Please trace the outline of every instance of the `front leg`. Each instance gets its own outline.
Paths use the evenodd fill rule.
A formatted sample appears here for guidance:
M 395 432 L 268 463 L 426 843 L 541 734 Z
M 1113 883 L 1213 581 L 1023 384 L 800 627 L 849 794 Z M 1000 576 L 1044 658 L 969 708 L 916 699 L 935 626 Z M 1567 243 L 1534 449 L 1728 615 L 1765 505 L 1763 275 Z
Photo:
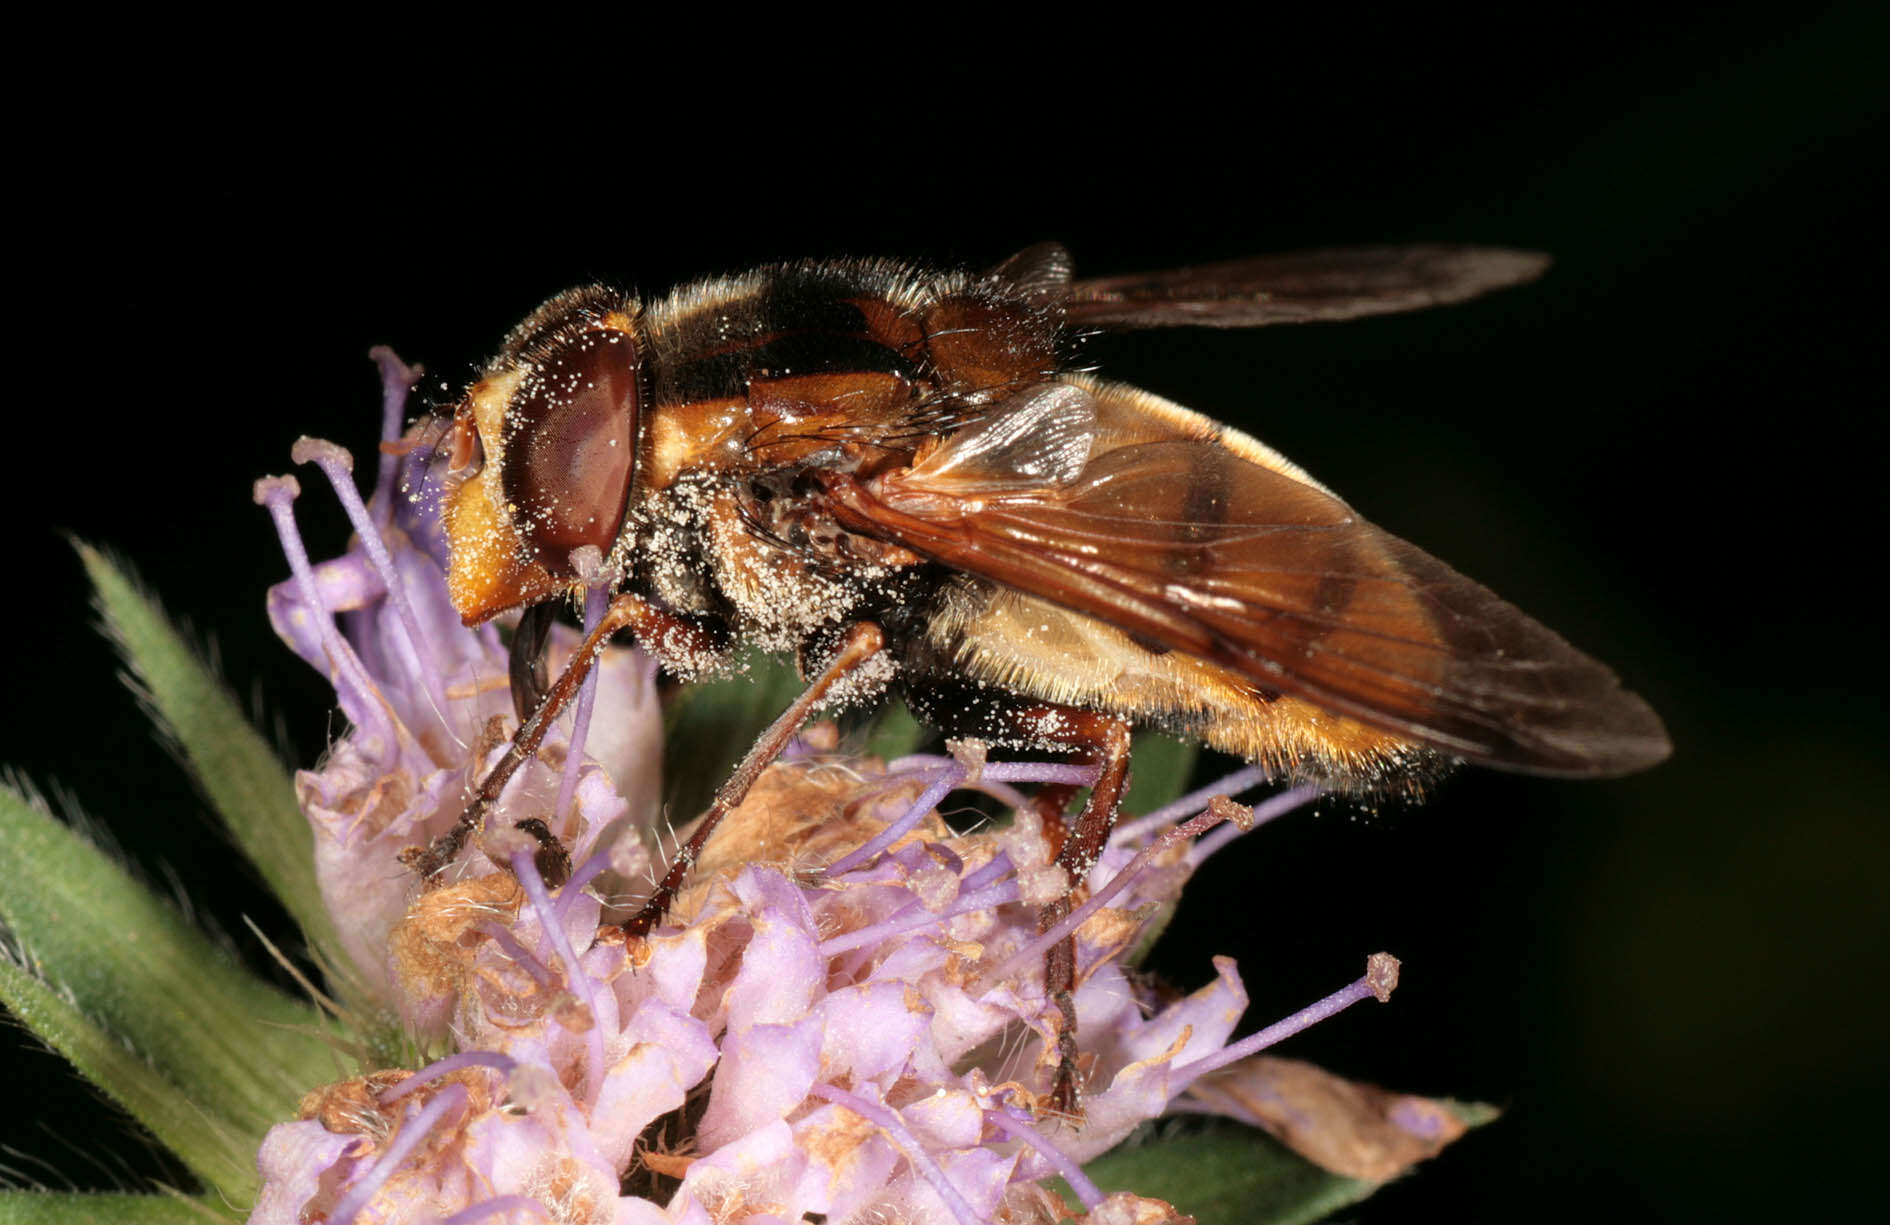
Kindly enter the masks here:
M 847 628 L 836 654 L 809 687 L 764 731 L 722 787 L 671 864 L 662 881 L 638 913 L 623 925 L 629 936 L 644 938 L 662 921 L 719 821 L 740 803 L 763 770 L 776 759 L 812 713 L 841 683 L 852 677 L 886 648 L 885 636 L 878 624 L 862 621 Z
M 562 672 L 515 734 L 504 756 L 489 771 L 453 826 L 424 847 L 414 846 L 401 853 L 401 862 L 429 881 L 439 875 L 455 859 L 469 837 L 485 823 L 486 816 L 516 772 L 538 751 L 551 725 L 577 695 L 594 662 L 613 635 L 628 628 L 653 653 L 678 657 L 700 656 L 715 652 L 718 645 L 710 632 L 661 609 L 635 593 L 624 592 L 614 597 L 597 625 L 587 635 Z

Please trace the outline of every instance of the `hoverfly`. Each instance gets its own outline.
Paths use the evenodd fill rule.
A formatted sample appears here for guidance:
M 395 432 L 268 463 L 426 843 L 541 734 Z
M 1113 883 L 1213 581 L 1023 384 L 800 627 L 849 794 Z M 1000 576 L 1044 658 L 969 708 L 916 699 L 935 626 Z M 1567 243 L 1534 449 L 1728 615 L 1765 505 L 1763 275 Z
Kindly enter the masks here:
M 1609 776 L 1652 766 L 1671 751 L 1659 718 L 1606 667 L 1442 562 L 1361 520 L 1338 496 L 1262 443 L 1160 397 L 1073 369 L 1072 341 L 1091 331 L 1189 325 L 1232 327 L 1342 319 L 1453 302 L 1533 278 L 1547 261 L 1529 253 L 1448 245 L 1371 248 L 1268 257 L 1140 276 L 1079 280 L 1063 247 L 1043 243 L 982 274 L 930 272 L 894 262 L 804 262 L 692 285 L 647 302 L 598 286 L 555 296 L 517 327 L 457 406 L 450 432 L 450 595 L 468 625 L 525 606 L 529 623 L 514 637 L 514 688 L 524 724 L 454 830 L 407 858 L 429 876 L 445 866 L 578 688 L 595 648 L 622 629 L 685 677 L 714 667 L 740 641 L 795 654 L 808 690 L 765 732 L 722 789 L 629 930 L 644 935 L 660 921 L 712 829 L 817 708 L 897 693 L 925 724 L 1003 747 L 1069 751 L 1099 767 L 1096 781 L 1057 858 L 1077 887 L 1107 840 L 1127 774 L 1131 729 L 1151 726 L 1346 792 L 1409 788 L 1455 759 L 1546 776 Z M 543 610 L 602 575 L 615 584 L 608 611 L 555 684 L 531 681 Z M 1064 1017 L 1056 1101 L 1074 1108 L 1072 962 L 1052 953 L 1048 985 Z M 1068 900 L 1045 909 L 1046 926 L 1067 914 Z

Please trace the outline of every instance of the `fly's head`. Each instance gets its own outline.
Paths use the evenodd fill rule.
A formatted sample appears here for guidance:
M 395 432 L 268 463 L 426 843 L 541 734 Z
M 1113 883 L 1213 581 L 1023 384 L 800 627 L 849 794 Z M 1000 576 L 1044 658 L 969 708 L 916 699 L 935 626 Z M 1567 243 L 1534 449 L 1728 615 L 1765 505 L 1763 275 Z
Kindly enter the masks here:
M 543 601 L 581 582 L 572 553 L 590 546 L 607 557 L 619 542 L 635 477 L 642 379 L 635 302 L 613 291 L 593 286 L 560 294 L 515 328 L 496 358 L 460 400 L 446 447 L 455 487 L 446 505 L 445 524 L 451 551 L 449 593 L 464 623 L 476 624 L 508 609 Z

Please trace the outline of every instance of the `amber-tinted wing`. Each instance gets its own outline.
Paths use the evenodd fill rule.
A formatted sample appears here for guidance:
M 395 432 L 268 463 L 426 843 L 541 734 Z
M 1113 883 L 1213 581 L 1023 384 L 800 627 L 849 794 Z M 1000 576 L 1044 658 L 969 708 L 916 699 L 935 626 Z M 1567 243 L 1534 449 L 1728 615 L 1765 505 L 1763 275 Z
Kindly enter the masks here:
M 1070 281 L 1062 303 L 1068 325 L 1079 328 L 1124 329 L 1176 326 L 1245 327 L 1297 322 L 1334 321 L 1452 303 L 1536 278 L 1549 264 L 1547 255 L 1507 249 L 1443 244 L 1348 248 L 1271 255 L 1138 275 Z M 1044 295 L 1043 280 L 1068 271 L 1068 257 L 1050 243 L 1020 253 L 994 271 L 1022 280 L 1033 294 Z
M 866 482 L 829 477 L 837 513 L 850 527 L 895 541 L 940 562 L 1104 619 L 1143 641 L 1220 662 L 1253 679 L 1258 690 L 1288 693 L 1461 758 L 1515 770 L 1559 775 L 1608 775 L 1640 769 L 1665 757 L 1671 748 L 1656 714 L 1605 667 L 1498 597 L 1425 553 L 1362 520 L 1334 496 L 1207 437 L 1133 441 L 1098 429 L 1095 453 L 1071 465 L 1067 436 L 1043 444 L 1050 431 L 985 429 L 951 441 L 913 467 Z M 1063 474 L 1021 483 L 1013 471 L 1021 462 L 1055 474 L 1057 461 Z M 1025 397 L 1029 412 L 1042 413 L 1047 397 Z

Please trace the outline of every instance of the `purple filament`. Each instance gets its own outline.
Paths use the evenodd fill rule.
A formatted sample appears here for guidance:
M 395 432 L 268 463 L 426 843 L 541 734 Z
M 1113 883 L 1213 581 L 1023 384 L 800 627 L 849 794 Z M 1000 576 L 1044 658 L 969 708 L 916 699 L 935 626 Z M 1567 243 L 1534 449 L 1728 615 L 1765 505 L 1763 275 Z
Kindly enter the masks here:
M 967 775 L 963 767 L 954 763 L 940 768 L 936 778 L 906 810 L 903 814 L 868 841 L 826 867 L 823 873 L 831 879 L 861 865 L 889 847 L 919 823 Z
M 531 855 L 521 850 L 508 857 L 513 871 L 524 888 L 531 906 L 556 953 L 565 966 L 567 987 L 591 1014 L 594 1022 L 586 1028 L 586 1074 L 585 1101 L 587 1105 L 594 1104 L 602 1086 L 605 1068 L 604 1036 L 596 1014 L 592 985 L 582 966 L 554 909 Z
M 396 1136 L 369 1170 L 336 1204 L 329 1218 L 331 1225 L 350 1225 L 360 1211 L 392 1176 L 402 1163 L 448 1115 L 466 1107 L 468 1094 L 464 1086 L 455 1084 L 449 1086 L 431 1101 L 403 1121 Z
M 954 759 L 934 759 L 939 761 L 937 777 L 901 816 L 864 844 L 826 867 L 825 874 L 831 877 L 853 870 L 888 848 L 920 822 L 927 813 L 933 811 L 950 791 L 966 783 L 970 772 Z M 982 767 L 977 785 L 988 783 L 1034 782 L 1086 786 L 1094 783 L 1100 769 L 1094 765 L 1035 762 L 1007 763 L 987 763 Z M 928 760 L 922 757 L 900 759 L 905 763 Z
M 1021 808 L 1028 804 L 1028 798 L 1012 786 L 985 778 L 963 784 L 969 789 L 981 790 L 1013 809 Z M 912 754 L 888 763 L 887 770 L 888 776 L 904 773 L 918 772 L 921 768 L 955 763 L 956 759 L 948 756 L 935 754 Z
M 575 868 L 571 876 L 560 889 L 554 908 L 558 919 L 562 922 L 568 914 L 570 909 L 582 895 L 583 889 L 610 867 L 610 851 L 601 849 L 595 851 Z
M 1033 1150 L 1069 1183 L 1086 1210 L 1093 1210 L 1103 1202 L 1104 1197 L 1095 1183 L 1086 1176 L 1079 1164 L 1022 1121 L 1012 1118 L 1002 1110 L 988 1110 L 983 1113 L 986 1121 L 1011 1138 L 1018 1140 Z
M 506 928 L 493 920 L 483 920 L 475 925 L 475 929 L 493 940 L 520 968 L 524 970 L 542 987 L 551 987 L 556 980 L 555 973 Z
M 413 608 L 379 528 L 373 521 L 352 480 L 352 456 L 337 444 L 305 437 L 295 444 L 290 455 L 295 463 L 315 462 L 327 477 L 368 555 L 414 653 L 417 668 L 437 716 L 444 724 L 447 705 L 440 675 L 430 662 L 438 657 Z
M 981 779 L 997 782 L 1033 782 L 1089 786 L 1094 784 L 1100 772 L 1098 765 L 1045 762 L 986 762 L 981 771 Z
M 926 911 L 917 914 L 903 912 L 898 916 L 833 938 L 821 943 L 818 950 L 822 956 L 830 958 L 864 945 L 881 941 L 906 932 L 940 924 L 959 915 L 991 908 L 1017 900 L 1020 889 L 1015 881 L 1007 881 L 970 894 L 963 893 L 946 909 L 937 913 Z
M 1146 815 L 1121 824 L 1115 832 L 1114 841 L 1134 842 L 1161 830 L 1190 814 L 1201 811 L 1210 799 L 1216 796 L 1232 797 L 1266 780 L 1267 774 L 1264 768 L 1257 765 L 1249 765 L 1233 772 L 1219 780 L 1190 793 Z
M 390 1105 L 428 1083 L 466 1068 L 476 1066 L 489 1068 L 507 1075 L 517 1066 L 517 1060 L 500 1052 L 473 1050 L 445 1057 L 430 1064 L 380 1095 L 378 1100 L 384 1105 Z
M 1208 834 L 1190 849 L 1188 859 L 1190 868 L 1196 868 L 1228 843 L 1262 824 L 1313 801 L 1323 794 L 1323 788 L 1314 784 L 1304 784 L 1269 798 L 1253 808 L 1253 819 L 1246 829 L 1231 825 Z
M 1200 1077 L 1265 1049 L 1378 993 L 1369 974 L 1344 988 L 1250 1036 L 1202 1058 L 1174 1068 L 1171 1073 L 1170 1093 L 1178 1094 Z
M 902 1153 L 915 1170 L 938 1194 L 961 1225 L 986 1225 L 983 1220 L 950 1182 L 943 1171 L 906 1127 L 895 1111 L 829 1085 L 815 1084 L 810 1093 L 851 1111 L 881 1129 Z
M 570 808 L 575 791 L 596 692 L 601 661 L 595 660 L 580 689 L 573 718 L 573 730 L 562 772 L 556 806 L 553 811 L 555 819 L 561 819 Z M 602 581 L 589 584 L 586 593 L 584 636 L 586 641 L 603 617 L 609 602 L 609 585 Z
M 358 728 L 369 742 L 361 747 L 372 756 L 385 756 L 395 749 L 396 729 L 391 715 L 378 696 L 378 689 L 359 657 L 341 635 L 324 603 L 291 507 L 299 493 L 299 485 L 291 476 L 257 480 L 255 487 L 255 500 L 269 510 L 307 615 L 313 618 L 333 672 L 337 690 L 344 688 L 340 678 L 346 676 L 346 686 L 367 699 L 359 704 Z
M 388 346 L 375 346 L 368 355 L 378 365 L 382 382 L 383 408 L 381 439 L 382 443 L 392 443 L 401 436 L 405 406 L 411 387 L 424 372 L 420 366 L 408 367 Z M 393 515 L 393 492 L 399 461 L 396 455 L 383 448 L 379 454 L 375 488 L 376 520 L 383 530 L 391 524 Z
M 998 967 L 982 976 L 973 995 L 989 989 L 1026 959 L 1041 956 L 1059 941 L 1073 934 L 1081 925 L 1127 887 L 1135 877 L 1147 870 L 1156 856 L 1165 849 L 1211 830 L 1226 819 L 1209 809 L 1168 830 L 1136 854 L 1129 863 L 1062 920 L 1008 956 Z M 1319 794 L 1318 787 L 1304 786 L 1275 796 L 1255 807 L 1245 828 L 1229 825 L 1235 836 L 1290 812 Z M 1191 852 L 1189 868 L 1197 863 Z M 1210 800 L 1220 793 L 1210 792 Z

